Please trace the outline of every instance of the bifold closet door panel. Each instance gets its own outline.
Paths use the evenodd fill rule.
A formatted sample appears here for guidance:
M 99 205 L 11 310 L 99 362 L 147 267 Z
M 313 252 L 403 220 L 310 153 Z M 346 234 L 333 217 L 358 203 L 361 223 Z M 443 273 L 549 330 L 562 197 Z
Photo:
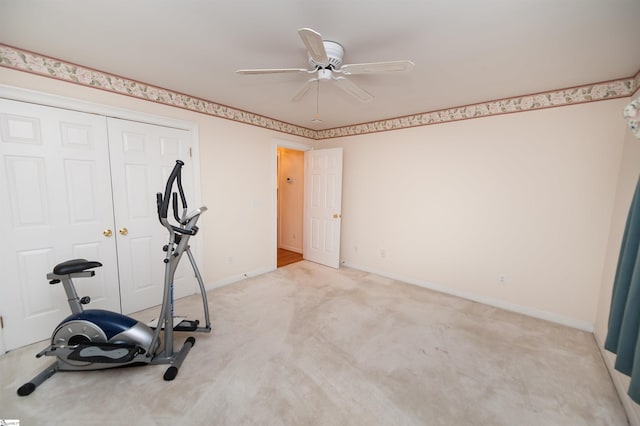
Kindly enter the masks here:
M 96 270 L 96 277 L 77 280 L 76 284 L 79 296 L 91 294 L 91 307 L 120 311 L 120 305 L 115 238 L 107 235 L 114 230 L 108 139 L 106 117 L 4 99 L 0 99 L 0 230 L 3 242 L 0 246 L 2 278 L 0 285 L 0 314 L 3 318 L 5 349 L 11 349 L 48 338 L 55 325 L 70 313 L 62 285 L 50 285 L 45 277 L 57 263 L 74 258 L 84 258 L 100 261 L 104 266 Z
M 168 232 L 159 222 L 157 214 L 156 194 L 164 191 L 164 185 L 177 159 L 184 161 L 182 180 L 188 201 L 193 203 L 194 185 L 192 161 L 189 153 L 192 146 L 192 135 L 190 131 L 110 118 L 108 120 L 116 233 L 123 313 L 127 314 L 160 304 L 162 300 L 164 279 L 164 253 L 161 248 L 168 243 Z M 174 298 L 193 294 L 197 288 L 197 282 L 186 255 L 184 256 L 174 280 Z M 198 207 L 190 203 L 190 210 Z

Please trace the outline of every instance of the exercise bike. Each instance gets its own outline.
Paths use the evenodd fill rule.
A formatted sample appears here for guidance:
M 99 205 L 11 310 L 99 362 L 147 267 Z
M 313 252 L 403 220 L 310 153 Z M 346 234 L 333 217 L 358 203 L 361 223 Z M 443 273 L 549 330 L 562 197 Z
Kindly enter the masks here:
M 56 360 L 17 390 L 19 396 L 29 395 L 43 382 L 59 371 L 97 370 L 117 367 L 152 364 L 171 364 L 162 377 L 167 381 L 173 380 L 186 356 L 195 343 L 195 337 L 189 336 L 179 351 L 174 352 L 173 331 L 200 332 L 210 333 L 211 327 L 207 298 L 203 281 L 188 243 L 190 238 L 198 233 L 197 221 L 207 208 L 203 206 L 187 214 L 187 204 L 181 180 L 182 161 L 178 159 L 166 183 L 164 194 L 158 193 L 156 198 L 159 221 L 169 231 L 169 242 L 162 249 L 167 253 L 164 259 L 165 270 L 163 299 L 157 323 L 153 328 L 125 315 L 104 310 L 82 308 L 91 301 L 89 297 L 78 298 L 72 279 L 95 276 L 94 269 L 102 266 L 100 262 L 81 259 L 70 260 L 56 265 L 47 276 L 50 284 L 62 283 L 72 314 L 63 320 L 52 333 L 51 344 L 35 356 L 55 356 Z M 174 324 L 173 309 L 173 289 L 174 275 L 184 253 L 188 256 L 199 285 L 204 312 L 205 325 L 201 326 L 198 320 L 183 320 L 178 324 Z M 171 224 L 167 217 L 174 182 L 176 183 L 182 206 L 182 214 L 178 215 L 178 194 L 173 192 L 173 215 L 178 225 Z

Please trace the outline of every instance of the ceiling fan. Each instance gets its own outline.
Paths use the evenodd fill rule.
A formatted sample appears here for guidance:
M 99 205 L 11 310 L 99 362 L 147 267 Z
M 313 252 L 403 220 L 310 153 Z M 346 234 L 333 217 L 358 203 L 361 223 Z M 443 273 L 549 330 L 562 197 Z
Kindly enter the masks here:
M 308 52 L 308 61 L 312 69 L 298 68 L 266 69 L 242 69 L 235 71 L 239 74 L 253 75 L 258 74 L 295 73 L 315 74 L 315 76 L 307 81 L 293 97 L 291 101 L 298 101 L 302 99 L 315 82 L 319 90 L 319 81 L 332 81 L 339 87 L 363 103 L 373 100 L 373 95 L 343 76 L 347 75 L 389 73 L 410 71 L 415 64 L 408 60 L 352 64 L 342 65 L 344 50 L 342 45 L 333 41 L 323 40 L 321 34 L 309 28 L 302 28 L 297 31 Z

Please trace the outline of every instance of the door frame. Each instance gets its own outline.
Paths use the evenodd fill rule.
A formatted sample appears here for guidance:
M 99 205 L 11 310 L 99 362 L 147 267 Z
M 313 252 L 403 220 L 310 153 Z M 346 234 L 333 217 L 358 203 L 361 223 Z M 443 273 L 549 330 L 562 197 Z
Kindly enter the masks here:
M 272 248 L 271 259 L 272 257 L 272 270 L 277 269 L 278 226 L 278 202 L 277 198 L 278 178 L 278 161 L 277 156 L 279 147 L 300 151 L 310 151 L 314 149 L 313 146 L 298 142 L 277 138 L 273 138 L 271 175 L 273 179 L 272 206 L 272 222 L 273 224 L 271 240 L 272 240 L 270 247 Z M 304 231 L 302 237 L 304 242 Z M 303 253 L 304 251 L 304 243 L 303 245 Z

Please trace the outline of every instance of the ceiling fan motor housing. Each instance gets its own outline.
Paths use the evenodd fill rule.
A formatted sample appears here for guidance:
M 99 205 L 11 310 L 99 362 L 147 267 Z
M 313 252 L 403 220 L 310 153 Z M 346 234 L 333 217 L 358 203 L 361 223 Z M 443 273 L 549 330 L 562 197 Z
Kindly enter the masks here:
M 321 63 L 317 62 L 309 56 L 309 60 L 308 61 L 310 65 L 316 68 L 322 68 L 338 69 L 342 64 L 344 54 L 344 50 L 343 46 L 336 42 L 325 40 L 323 40 L 323 44 L 325 48 L 326 54 L 328 59 L 328 63 Z

